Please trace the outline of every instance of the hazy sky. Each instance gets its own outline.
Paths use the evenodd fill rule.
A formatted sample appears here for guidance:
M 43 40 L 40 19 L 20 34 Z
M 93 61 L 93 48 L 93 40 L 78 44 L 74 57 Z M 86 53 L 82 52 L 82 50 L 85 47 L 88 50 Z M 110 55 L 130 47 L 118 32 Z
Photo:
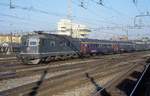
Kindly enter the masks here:
M 114 27 L 118 26 L 133 26 L 134 15 L 135 16 L 141 14 L 146 14 L 147 11 L 150 11 L 150 0 L 137 0 L 137 7 L 135 6 L 133 2 L 135 0 L 103 0 L 103 2 L 104 6 L 103 6 L 96 4 L 97 0 L 72 0 L 72 15 L 73 21 L 79 23 L 87 25 L 88 27 L 94 29 L 98 29 L 94 31 L 93 31 L 90 36 L 96 38 L 105 38 L 110 37 L 113 35 L 126 35 L 126 32 L 128 31 L 129 36 L 132 38 L 132 37 L 136 38 L 138 36 L 150 36 L 150 33 L 149 28 L 137 29 L 132 29 L 126 31 L 126 28 L 124 27 L 124 30 L 120 29 L 121 28 L 108 30 L 100 29 L 101 27 L 105 27 L 109 26 Z M 16 7 L 12 9 L 11 10 L 9 5 L 10 1 L 11 0 L 0 0 L 0 33 L 19 32 L 31 31 L 36 30 L 56 30 L 57 28 L 57 22 L 61 19 L 66 18 L 67 12 L 67 4 L 68 0 L 12 0 L 12 7 Z M 150 21 L 150 17 L 146 18 L 142 18 L 142 24 L 146 24 L 148 25 Z M 81 2 L 84 1 L 84 6 L 85 8 L 80 7 L 80 2 Z

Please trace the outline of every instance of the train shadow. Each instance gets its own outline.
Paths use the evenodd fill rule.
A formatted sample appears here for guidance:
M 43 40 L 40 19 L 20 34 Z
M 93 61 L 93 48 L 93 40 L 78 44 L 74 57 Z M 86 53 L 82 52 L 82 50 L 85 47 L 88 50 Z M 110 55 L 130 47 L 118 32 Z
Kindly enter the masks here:
M 135 71 L 131 74 L 130 75 L 131 78 L 124 79 L 124 80 L 117 85 L 116 84 L 116 88 L 120 90 L 120 92 L 122 92 L 127 96 L 129 96 L 134 87 L 137 82 L 137 81 L 140 77 L 142 73 L 137 71 Z M 95 89 L 96 92 L 94 93 L 99 93 L 95 96 L 111 96 L 109 92 L 106 91 L 108 90 L 104 88 L 96 82 L 94 78 L 89 75 L 89 73 L 85 73 L 86 78 L 89 79 L 90 82 L 94 85 Z M 47 73 L 48 73 L 47 70 L 44 70 L 44 71 L 39 81 L 36 82 L 36 86 L 32 88 L 32 91 L 27 95 L 30 96 L 36 96 L 38 92 L 38 90 L 42 84 L 45 78 Z M 99 92 L 100 91 L 102 92 Z
M 142 73 L 137 71 L 134 71 L 130 76 L 129 78 L 125 79 L 116 86 L 116 88 L 120 90 L 120 92 L 123 92 L 123 94 L 126 94 L 124 95 L 129 96 L 137 82 L 140 77 Z
M 30 96 L 36 96 L 37 92 L 38 94 L 38 89 L 39 89 L 43 82 L 45 77 L 46 77 L 47 71 L 48 70 L 44 70 L 44 71 L 39 81 L 37 81 L 36 86 L 32 88 L 32 91 L 27 95 Z
M 141 72 L 135 71 L 134 72 L 130 74 L 129 78 L 124 79 L 124 80 L 117 85 L 115 87 L 118 95 L 116 96 L 120 95 L 121 96 L 123 95 L 124 96 L 129 96 L 132 91 L 138 80 L 142 74 Z M 85 73 L 87 79 L 88 78 L 89 79 L 91 83 L 95 86 L 96 93 L 99 93 L 94 96 L 114 96 L 114 94 L 108 92 L 107 88 L 104 88 L 102 87 L 98 84 L 96 82 L 93 77 L 89 76 L 89 74 L 87 73 Z
M 97 83 L 93 77 L 90 76 L 89 73 L 85 73 L 87 79 L 89 79 L 92 84 L 95 86 L 95 90 L 97 91 L 93 93 L 97 93 L 98 91 L 99 93 L 97 94 L 98 96 L 110 96 L 110 94 L 106 90 L 98 84 Z M 100 90 L 101 92 L 99 92 Z M 102 91 L 101 91 L 102 90 Z

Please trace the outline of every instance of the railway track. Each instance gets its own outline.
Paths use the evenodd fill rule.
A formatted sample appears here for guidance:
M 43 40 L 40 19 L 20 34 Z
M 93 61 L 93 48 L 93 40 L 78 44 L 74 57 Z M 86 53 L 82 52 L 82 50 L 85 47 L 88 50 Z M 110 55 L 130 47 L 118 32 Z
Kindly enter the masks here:
M 122 70 L 125 70 L 129 68 L 129 65 L 128 67 L 126 66 L 127 67 L 123 66 L 118 66 L 120 67 L 107 68 L 109 69 L 105 68 L 107 69 L 101 71 L 85 72 L 81 74 L 81 76 L 79 75 L 78 77 L 74 77 L 74 79 L 70 78 L 72 79 L 68 81 L 69 80 L 62 81 L 65 83 L 64 86 L 60 86 L 57 84 L 59 83 L 57 83 L 52 86 L 59 86 L 59 87 L 52 87 L 55 89 L 50 89 L 45 91 L 45 89 L 50 88 L 50 86 L 46 87 L 43 89 L 41 88 L 40 92 L 39 92 L 38 96 L 48 96 L 50 92 L 51 95 L 53 95 L 57 94 L 61 91 L 66 90 L 66 88 L 69 89 L 73 88 L 77 86 L 80 86 L 81 84 L 85 84 L 91 81 L 86 77 L 86 73 L 90 74 L 90 76 L 94 77 L 96 79 L 101 78 L 101 79 L 106 77 L 111 76 L 115 74 L 118 74 L 122 72 Z M 46 83 L 45 86 L 47 85 Z M 68 83 L 69 81 L 69 85 Z
M 37 67 L 45 66 L 46 64 L 35 65 L 29 65 L 31 66 L 21 64 L 21 62 L 18 62 L 17 59 L 13 59 L 14 61 L 9 60 L 9 58 L 5 58 L 4 60 L 0 60 L 1 61 L 6 62 L 4 63 L 0 63 L 0 73 L 1 71 L 14 70 L 26 68 Z M 108 59 L 112 59 L 124 57 L 123 58 L 130 56 L 130 54 L 132 54 L 132 57 L 130 58 L 132 58 L 138 55 L 137 53 L 135 54 L 136 53 L 126 53 L 124 54 L 120 54 L 110 55 L 106 55 L 99 57 L 101 56 L 96 57 L 98 56 L 88 58 L 71 60 L 63 61 L 58 61 L 58 63 L 52 62 L 47 64 L 48 65 L 62 65 L 60 64 L 64 63 L 68 62 L 66 63 L 71 62 L 69 63 L 76 61 L 81 61 L 91 59 L 93 58 L 94 59 L 98 58 L 96 59 L 101 59 L 102 60 L 107 58 Z M 139 54 L 141 53 L 140 51 Z
M 82 61 L 78 59 L 78 61 L 72 60 L 68 62 L 61 61 L 56 63 L 56 62 L 52 64 L 44 65 L 40 64 L 42 65 L 30 65 L 32 66 L 26 65 L 21 65 L 21 63 L 19 67 L 18 64 L 16 67 L 15 63 L 13 66 L 4 66 L 0 68 L 1 69 L 0 74 L 0 80 L 12 78 L 16 78 L 20 77 L 29 76 L 33 75 L 40 74 L 46 69 L 50 71 L 48 72 L 64 71 L 62 70 L 72 69 L 80 67 L 81 69 L 81 67 L 85 67 L 88 65 L 85 63 L 95 62 L 99 62 L 100 59 L 101 61 L 102 62 L 106 62 L 104 63 L 111 62 L 113 65 L 116 62 L 114 58 L 113 59 L 109 57 L 109 58 L 106 59 L 102 58 L 98 59 L 100 58 L 93 59 L 93 58 L 90 60 L 86 60 L 88 59 L 82 60 Z M 122 62 L 120 61 L 127 59 L 125 58 L 129 56 L 127 54 L 126 56 L 118 57 L 121 59 L 116 61 L 118 62 L 118 61 Z M 134 58 L 130 58 L 130 59 L 134 59 L 135 57 Z M 102 64 L 103 66 L 103 63 L 101 63 Z M 89 64 L 88 66 L 90 67 Z M 117 54 L 116 56 L 118 56 Z M 4 63 L 3 65 L 5 65 Z
M 16 74 L 14 76 L 10 77 L 4 74 L 4 75 L 0 77 L 1 78 L 0 83 L 4 81 L 14 80 L 12 83 L 21 78 L 36 77 L 37 79 L 32 82 L 28 80 L 28 83 L 21 84 L 18 86 L 14 86 L 14 87 L 3 90 L 0 91 L 0 96 L 23 96 L 32 95 L 36 93 L 37 91 L 37 95 L 42 96 L 47 96 L 55 94 L 64 91 L 64 90 L 73 88 L 80 85 L 85 84 L 90 81 L 86 78 L 85 74 L 87 73 L 91 76 L 97 79 L 99 78 L 103 79 L 103 78 L 111 76 L 118 73 L 122 73 L 123 70 L 127 70 L 132 66 L 129 64 L 139 61 L 143 62 L 144 59 L 140 59 L 143 55 L 140 54 L 146 54 L 143 52 L 140 53 L 131 53 L 111 55 L 100 57 L 94 57 L 82 60 L 82 63 L 80 60 L 82 59 L 68 60 L 67 64 L 66 61 L 53 62 L 52 64 L 42 65 L 36 65 L 38 66 L 32 65 L 29 67 L 26 65 L 21 65 L 18 67 L 16 66 L 8 68 L 9 69 L 4 68 L 1 72 L 8 72 L 13 70 Z M 121 62 L 124 61 L 128 60 L 128 62 Z M 36 86 L 40 84 L 40 87 Z M 76 62 L 71 62 L 74 61 Z M 37 77 L 35 76 L 38 75 Z
M 104 85 L 102 89 L 97 92 L 93 95 L 91 96 L 106 96 L 104 95 L 109 96 L 129 96 L 129 94 L 130 93 L 129 91 L 130 89 L 133 90 L 131 85 L 130 87 L 129 87 L 125 89 L 125 84 L 124 86 L 121 87 L 124 87 L 124 89 L 122 90 L 117 87 L 122 83 L 122 81 L 130 79 L 128 78 L 133 79 L 134 81 L 138 80 L 138 77 L 134 78 L 133 77 L 131 78 L 130 75 L 135 72 L 142 72 L 143 69 L 144 71 L 144 66 L 145 64 L 146 66 L 146 62 L 144 65 L 142 63 L 141 65 L 142 61 L 138 66 L 134 66 L 130 67 L 127 71 L 123 72 L 120 76 L 118 76 L 115 78 L 114 78 L 105 84 Z M 125 90 L 129 90 L 128 91 L 129 93 L 128 93 L 125 92 Z
M 141 74 L 140 78 L 137 80 L 137 82 L 132 91 L 131 91 L 129 96 L 139 96 L 143 95 L 144 96 L 148 96 L 150 94 L 149 89 L 150 86 L 149 85 L 150 69 L 149 71 L 150 67 L 149 61 L 148 61 L 146 66 L 145 67 L 145 68 Z
M 13 71 L 8 71 L 8 73 L 3 72 L 5 73 L 1 75 L 1 79 L 0 80 L 12 78 L 13 77 L 9 76 L 9 74 L 12 75 L 10 74 L 14 74 L 13 78 L 23 77 L 26 76 L 30 76 L 38 74 L 42 74 L 43 70 L 48 70 L 48 73 L 52 73 L 60 71 L 75 69 L 80 68 L 80 69 L 87 68 L 87 64 L 87 63 L 94 62 L 98 62 L 98 60 L 91 60 L 87 61 L 77 62 L 72 63 L 62 64 L 58 66 L 57 65 L 55 66 L 47 66 L 49 65 L 45 66 L 37 67 L 32 68 L 20 69 Z M 95 65 L 93 65 L 89 65 L 88 67 L 91 67 Z M 8 75 L 6 75 L 7 73 Z
M 62 88 L 60 88 L 59 84 L 66 82 L 72 82 L 70 81 L 74 80 L 78 82 L 73 82 L 76 84 L 72 84 L 76 86 L 79 82 L 81 85 L 81 81 L 82 82 L 86 79 L 84 75 L 85 73 L 94 74 L 101 74 L 101 76 L 104 75 L 105 72 L 106 76 L 110 75 L 108 74 L 113 75 L 111 74 L 116 73 L 122 70 L 124 70 L 129 68 L 131 66 L 123 65 L 114 66 L 116 65 L 112 66 L 106 68 L 102 70 L 98 70 L 102 67 L 100 66 L 96 67 L 96 66 L 92 68 L 92 67 L 89 69 L 87 70 L 86 68 L 85 70 L 83 69 L 79 71 L 79 70 L 66 73 L 56 76 L 50 78 L 46 78 L 45 76 L 45 78 L 43 82 L 44 82 L 40 88 L 39 91 L 41 92 L 49 87 L 50 89 L 51 87 L 55 88 L 55 86 L 59 86 L 60 90 L 62 90 Z M 30 83 L 24 86 L 18 87 L 11 90 L 4 91 L 3 94 L 5 95 L 9 95 L 14 96 L 15 93 L 16 95 L 17 96 L 18 94 L 18 92 L 22 94 L 25 93 L 28 95 L 29 95 L 30 91 L 32 91 L 34 87 L 36 87 L 37 82 L 32 82 L 34 83 Z M 112 70 L 113 71 L 108 71 L 108 70 Z M 52 94 L 52 93 L 54 90 L 50 93 Z M 22 90 L 23 88 L 25 90 Z M 14 91 L 17 90 L 17 92 Z M 120 67 L 124 67 L 122 68 Z M 21 90 L 19 90 L 20 88 Z M 45 96 L 44 94 L 43 96 Z M 56 90 L 55 91 L 56 93 Z M 125 67 L 125 69 L 124 68 Z
M 64 77 L 66 74 L 63 74 L 62 76 L 58 76 L 57 78 L 58 78 L 59 81 L 60 77 Z M 56 81 L 56 77 L 55 78 L 54 81 Z M 50 81 L 52 80 L 52 78 L 50 78 Z M 29 84 L 29 86 L 33 84 Z M 14 92 L 12 96 L 15 94 Z M 115 69 L 118 69 L 115 67 Z M 76 72 L 73 72 L 73 73 L 76 73 Z M 25 92 L 25 90 L 22 91 Z M 32 86 L 31 88 L 34 87 Z M 45 83 L 46 81 L 44 81 Z M 49 81 L 49 78 L 48 81 Z M 16 89 L 13 89 L 16 90 Z M 10 92 L 7 92 L 10 93 Z M 99 68 L 98 68 L 99 69 Z M 104 70 L 103 70 L 104 71 Z M 79 71 L 78 71 L 79 72 Z M 109 71 L 108 71 L 109 72 Z M 70 73 L 69 73 L 70 74 Z M 54 78 L 54 77 L 53 77 Z M 27 86 L 26 87 L 27 87 Z M 22 88 L 22 87 L 21 87 Z M 20 88 L 19 89 L 20 89 Z M 22 92 L 21 93 L 22 93 Z

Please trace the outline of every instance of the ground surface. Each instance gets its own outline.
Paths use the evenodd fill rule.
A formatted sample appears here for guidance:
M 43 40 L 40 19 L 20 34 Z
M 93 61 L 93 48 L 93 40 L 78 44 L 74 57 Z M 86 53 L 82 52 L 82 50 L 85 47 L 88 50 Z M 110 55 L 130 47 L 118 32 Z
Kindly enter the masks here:
M 132 88 L 137 79 L 140 75 L 144 68 L 145 64 L 145 60 L 150 56 L 150 51 L 146 51 L 144 52 L 129 53 L 110 55 L 98 56 L 94 56 L 89 58 L 79 59 L 75 59 L 62 61 L 52 62 L 47 64 L 33 65 L 24 65 L 14 57 L 9 56 L 11 57 L 3 56 L 5 57 L 0 57 L 0 96 L 35 96 L 33 95 L 42 96 L 90 96 L 94 95 L 101 89 L 105 87 L 106 87 L 106 91 L 114 96 L 118 95 L 119 96 L 118 94 L 125 95 L 125 96 L 129 95 Z M 108 90 L 107 91 L 107 87 L 111 85 L 112 84 L 113 84 L 113 86 L 108 88 Z M 131 88 L 127 91 L 126 88 Z M 125 85 L 130 85 L 131 86 L 127 86 Z M 125 77 L 127 78 L 122 78 Z M 133 81 L 135 82 L 130 82 Z

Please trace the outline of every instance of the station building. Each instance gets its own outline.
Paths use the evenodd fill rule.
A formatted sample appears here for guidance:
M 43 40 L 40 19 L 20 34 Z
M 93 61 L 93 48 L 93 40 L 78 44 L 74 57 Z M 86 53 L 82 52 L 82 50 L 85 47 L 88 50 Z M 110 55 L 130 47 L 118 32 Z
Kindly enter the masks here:
M 10 52 L 10 51 L 13 52 L 19 51 L 19 46 L 21 42 L 21 36 L 19 35 L 0 35 L 0 53 L 5 53 L 3 54 L 7 53 L 6 54 Z
M 0 35 L 0 44 L 5 43 L 12 43 L 10 42 L 15 43 L 20 43 L 21 41 L 21 36 L 19 35 Z

